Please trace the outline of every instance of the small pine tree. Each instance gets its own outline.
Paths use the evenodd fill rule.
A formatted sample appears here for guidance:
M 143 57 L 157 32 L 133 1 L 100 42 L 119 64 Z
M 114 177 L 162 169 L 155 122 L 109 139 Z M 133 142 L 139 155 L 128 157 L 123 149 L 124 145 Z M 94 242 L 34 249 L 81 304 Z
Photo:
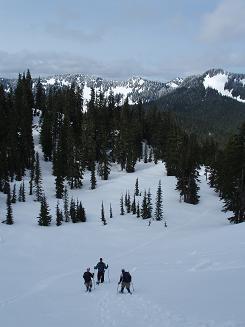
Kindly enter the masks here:
M 42 201 L 42 192 L 43 194 L 42 185 L 41 168 L 40 166 L 39 155 L 37 151 L 36 156 L 35 164 L 34 179 L 35 196 L 35 200 L 38 201 Z
M 13 187 L 12 196 L 11 203 L 14 203 L 12 204 L 16 203 L 16 185 L 15 183 Z
M 158 222 L 159 221 L 163 219 L 162 200 L 162 196 L 161 181 L 159 181 L 159 183 L 156 196 L 155 213 L 155 218 Z
M 137 218 L 140 218 L 140 207 L 139 202 L 138 200 L 136 211 Z
M 57 175 L 55 180 L 56 192 L 56 198 L 58 199 L 62 199 L 62 198 L 64 194 L 64 177 L 59 174 L 60 175 Z
M 50 214 L 49 209 L 45 195 L 44 194 L 41 201 L 40 214 L 38 217 L 38 224 L 41 226 L 49 226 L 51 223 L 52 218 Z
M 147 199 L 147 195 L 145 190 L 144 195 L 141 208 L 141 216 L 143 219 L 147 219 L 148 217 L 148 212 Z
M 149 188 L 147 195 L 147 211 L 148 215 L 147 213 L 148 218 L 151 218 L 152 216 L 152 202 L 150 189 Z
M 95 169 L 96 171 L 95 166 L 95 162 L 93 161 L 91 165 L 91 179 L 90 177 L 91 188 L 92 190 L 96 188 L 96 178 Z
M 112 207 L 110 202 L 110 216 L 109 214 L 110 218 L 113 218 Z
M 86 222 L 86 216 L 84 207 L 83 207 L 81 202 L 80 202 L 77 209 L 78 213 L 77 216 L 78 214 L 78 219 L 79 219 L 78 221 L 82 222 Z
M 124 215 L 125 214 L 124 209 L 124 205 L 123 196 L 122 194 L 120 201 L 120 215 Z
M 14 223 L 13 219 L 13 215 L 11 201 L 11 196 L 10 189 L 7 195 L 7 199 L 6 202 L 7 208 L 6 221 L 5 219 L 6 224 L 11 225 Z
M 76 223 L 77 221 L 76 206 L 74 199 L 72 197 L 70 204 L 70 216 L 73 223 Z
M 102 200 L 101 213 L 101 220 L 104 226 L 105 225 L 107 224 L 105 217 L 104 210 L 104 208 L 103 202 Z
M 152 162 L 153 152 L 151 147 L 149 155 L 148 162 Z
M 130 195 L 128 192 L 127 201 L 127 213 L 130 213 L 131 209 L 131 200 Z
M 127 208 L 128 200 L 128 195 L 127 191 L 126 191 L 124 199 L 124 204 Z
M 25 202 L 26 201 L 25 192 L 25 184 L 23 180 L 21 194 L 22 202 Z
M 65 222 L 69 222 L 70 220 L 69 205 L 69 200 L 67 187 L 65 185 L 64 191 L 64 195 L 63 199 L 64 205 L 64 214 Z
M 59 203 L 57 201 L 56 212 L 56 225 L 58 226 L 62 225 L 63 216 L 62 212 L 59 207 Z
M 135 196 L 139 196 L 139 185 L 138 178 L 136 179 L 135 188 Z
M 131 206 L 131 211 L 134 216 L 136 213 L 136 205 L 135 196 L 134 194 L 134 199 Z

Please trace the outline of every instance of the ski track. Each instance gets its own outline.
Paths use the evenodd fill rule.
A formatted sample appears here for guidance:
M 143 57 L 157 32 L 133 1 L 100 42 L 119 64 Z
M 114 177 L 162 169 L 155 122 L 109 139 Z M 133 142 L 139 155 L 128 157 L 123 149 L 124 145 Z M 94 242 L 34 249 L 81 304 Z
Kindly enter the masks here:
M 6 306 L 6 305 L 10 305 L 34 294 L 42 291 L 46 288 L 48 288 L 52 283 L 58 281 L 56 280 L 62 279 L 75 274 L 79 273 L 80 269 L 78 269 L 71 272 L 70 271 L 68 272 L 57 275 L 54 275 L 42 280 L 41 280 L 27 291 L 19 295 L 16 295 L 8 299 L 4 300 L 0 302 L 0 309 Z M 160 235 L 160 237 L 155 237 L 150 241 L 148 241 L 128 251 L 126 251 L 122 254 L 118 256 L 109 258 L 110 262 L 116 261 L 143 248 L 148 246 L 148 245 L 153 243 L 163 237 L 163 235 Z M 136 269 L 136 267 L 134 267 L 134 272 Z M 0 243 L 1 241 L 1 235 L 0 237 Z
M 99 301 L 98 305 L 100 312 L 100 322 L 103 327 L 116 327 L 119 325 L 122 327 L 134 326 L 136 321 L 141 323 L 141 327 L 173 327 L 171 326 L 180 327 L 244 327 L 243 323 L 235 324 L 232 322 L 228 322 L 220 324 L 214 321 L 210 321 L 206 322 L 190 320 L 178 314 L 163 310 L 160 306 L 149 300 L 135 293 L 131 295 L 118 293 L 116 294 L 108 291 L 104 291 L 104 295 Z

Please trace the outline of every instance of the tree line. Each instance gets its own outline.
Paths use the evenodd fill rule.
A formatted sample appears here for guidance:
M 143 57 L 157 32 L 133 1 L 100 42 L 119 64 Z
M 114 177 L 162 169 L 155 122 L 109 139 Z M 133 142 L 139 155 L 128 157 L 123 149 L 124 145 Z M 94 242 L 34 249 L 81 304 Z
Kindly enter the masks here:
M 102 91 L 97 92 L 91 87 L 91 96 L 88 103 L 84 104 L 82 88 L 74 85 L 61 87 L 55 85 L 45 89 L 39 80 L 34 86 L 29 71 L 19 75 L 16 89 L 5 91 L 0 84 L 0 191 L 9 194 L 9 182 L 22 181 L 24 176 L 29 176 L 29 194 L 34 193 L 36 200 L 41 202 L 45 196 L 42 184 L 42 174 L 39 162 L 39 154 L 35 153 L 32 130 L 33 118 L 38 115 L 40 132 L 40 144 L 42 149 L 44 160 L 52 162 L 53 174 L 55 178 L 56 195 L 57 199 L 63 199 L 67 183 L 71 189 L 82 187 L 84 171 L 88 170 L 91 175 L 90 179 L 91 189 L 95 189 L 97 184 L 97 177 L 105 180 L 109 179 L 112 163 L 118 163 L 122 169 L 129 173 L 134 172 L 137 161 L 152 162 L 156 164 L 160 160 L 165 162 L 167 175 L 177 177 L 176 189 L 180 192 L 180 200 L 188 203 L 195 204 L 199 203 L 199 192 L 198 180 L 200 165 L 206 165 L 209 178 L 210 186 L 214 187 L 225 202 L 225 210 L 230 210 L 234 212 L 234 219 L 230 219 L 231 222 L 244 222 L 244 127 L 222 148 L 210 137 L 202 139 L 185 129 L 172 113 L 158 110 L 153 102 L 144 109 L 141 102 L 131 107 L 126 99 L 123 105 L 119 105 L 112 92 L 106 97 Z

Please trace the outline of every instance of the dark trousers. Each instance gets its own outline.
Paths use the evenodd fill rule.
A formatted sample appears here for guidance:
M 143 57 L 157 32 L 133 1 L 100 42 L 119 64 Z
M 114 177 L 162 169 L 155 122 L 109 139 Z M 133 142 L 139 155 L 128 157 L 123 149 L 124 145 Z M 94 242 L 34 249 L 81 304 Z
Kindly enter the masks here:
M 98 271 L 97 278 L 98 282 L 99 282 L 103 283 L 104 281 L 104 272 L 102 272 Z
M 130 282 L 122 282 L 121 285 L 121 291 L 119 292 L 123 293 L 125 286 L 126 288 L 129 294 L 130 292 L 131 294 L 130 287 Z

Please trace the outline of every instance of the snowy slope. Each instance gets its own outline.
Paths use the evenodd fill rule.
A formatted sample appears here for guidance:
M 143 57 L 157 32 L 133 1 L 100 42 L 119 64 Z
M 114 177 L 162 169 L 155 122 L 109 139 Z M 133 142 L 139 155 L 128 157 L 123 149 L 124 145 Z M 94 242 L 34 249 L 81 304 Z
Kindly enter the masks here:
M 66 74 L 62 75 L 55 75 L 40 79 L 43 85 L 47 89 L 51 86 L 57 85 L 57 87 L 70 86 L 73 84 L 80 87 L 83 92 L 84 105 L 90 100 L 91 87 L 94 88 L 96 93 L 103 92 L 107 98 L 111 91 L 115 96 L 117 101 L 122 104 L 128 96 L 129 104 L 134 104 L 140 101 L 147 102 L 158 99 L 163 94 L 181 85 L 183 79 L 177 78 L 172 81 L 165 83 L 158 81 L 153 81 L 138 77 L 133 77 L 126 80 L 107 80 L 97 76 L 82 74 Z M 9 87 L 16 88 L 17 79 L 8 79 L 0 78 L 0 82 L 4 87 L 7 92 L 11 88 Z M 35 87 L 37 79 L 33 79 Z
M 119 101 L 119 103 L 123 103 L 128 96 L 129 104 L 134 104 L 140 101 L 146 102 L 154 100 L 158 98 L 162 93 L 166 91 L 174 88 L 181 84 L 183 80 L 179 78 L 174 80 L 167 83 L 156 81 L 152 81 L 138 77 L 133 77 L 127 80 L 123 81 L 112 80 L 108 80 L 98 77 L 92 75 L 78 74 L 73 75 L 69 74 L 64 75 L 57 75 L 46 78 L 42 78 L 42 83 L 45 87 L 49 87 L 51 85 L 64 86 L 69 86 L 73 83 L 79 86 L 83 91 L 83 96 L 85 104 L 90 100 L 91 87 L 95 88 L 95 92 L 99 92 L 102 91 L 107 98 L 112 91 Z
M 234 90 L 225 88 L 229 80 L 228 75 L 224 73 L 218 73 L 217 75 L 211 76 L 208 73 L 205 77 L 203 82 L 205 89 L 209 87 L 215 90 L 220 94 L 223 96 L 226 96 L 238 101 L 241 102 L 245 103 L 245 99 L 241 99 L 241 97 L 240 95 L 236 96 L 233 96 L 232 91 Z M 242 80 L 242 84 L 244 87 L 244 80 Z
M 82 190 L 74 190 L 71 194 L 82 201 L 86 209 L 88 222 L 79 224 L 65 223 L 58 228 L 53 221 L 52 227 L 38 227 L 36 217 L 39 212 L 39 205 L 28 196 L 28 202 L 14 204 L 15 225 L 11 226 L 0 224 L 0 256 L 1 268 L 0 291 L 0 326 L 9 327 L 23 326 L 28 327 L 56 327 L 79 326 L 124 327 L 128 326 L 141 327 L 245 327 L 244 301 L 245 287 L 243 282 L 245 266 L 245 243 L 244 239 L 245 225 L 231 226 L 226 219 L 229 215 L 221 212 L 222 204 L 215 193 L 208 187 L 202 172 L 200 189 L 201 201 L 197 206 L 180 203 L 178 194 L 175 190 L 175 178 L 166 176 L 164 165 L 160 162 L 159 165 L 138 163 L 134 174 L 125 174 L 115 165 L 108 181 L 98 181 L 98 187 L 92 192 L 89 188 L 89 174 L 85 174 L 84 186 Z M 159 178 L 162 182 L 164 198 L 164 211 L 168 226 L 167 230 L 162 222 L 152 222 L 150 227 L 147 222 L 130 215 L 119 216 L 119 200 L 122 193 L 128 188 L 132 195 L 136 177 L 138 177 L 141 191 L 150 187 L 154 198 Z M 99 285 L 91 294 L 85 293 L 81 275 L 88 266 L 92 268 L 101 256 L 109 266 L 105 285 Z M 56 201 L 50 163 L 42 162 L 42 167 L 45 189 L 52 212 L 55 211 Z M 117 283 L 121 268 L 131 271 L 135 292 L 131 295 L 117 295 Z M 102 226 L 100 219 L 100 207 L 103 199 L 109 225 Z M 2 218 L 5 214 L 5 197 L 0 193 L 0 214 Z M 110 201 L 114 215 L 113 219 L 108 218 Z

